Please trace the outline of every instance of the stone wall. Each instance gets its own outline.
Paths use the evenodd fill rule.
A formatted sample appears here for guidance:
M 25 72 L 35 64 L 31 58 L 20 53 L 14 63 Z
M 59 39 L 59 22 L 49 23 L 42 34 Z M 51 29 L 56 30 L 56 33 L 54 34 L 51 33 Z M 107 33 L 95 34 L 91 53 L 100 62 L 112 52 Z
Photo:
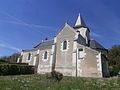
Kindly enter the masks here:
M 77 72 L 78 76 L 85 77 L 102 77 L 102 68 L 101 57 L 101 53 L 92 49 L 91 48 L 80 45 L 78 45 L 78 48 L 83 48 L 83 58 L 80 58 L 76 57 L 78 58 L 77 63 Z

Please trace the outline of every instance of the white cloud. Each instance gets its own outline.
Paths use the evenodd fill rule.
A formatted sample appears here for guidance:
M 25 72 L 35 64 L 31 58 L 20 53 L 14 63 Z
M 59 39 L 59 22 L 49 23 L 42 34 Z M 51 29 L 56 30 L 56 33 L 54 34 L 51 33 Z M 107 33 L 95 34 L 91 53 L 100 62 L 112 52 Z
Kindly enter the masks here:
M 0 22 L 5 23 L 9 23 L 14 24 L 23 25 L 29 27 L 40 28 L 49 29 L 53 29 L 51 30 L 55 29 L 54 30 L 56 29 L 48 26 L 39 25 L 33 24 L 23 23 L 15 21 L 5 20 L 0 20 Z
M 101 36 L 101 35 L 94 32 L 92 32 L 89 34 L 93 37 L 95 37 L 100 38 Z
M 0 47 L 6 48 L 20 52 L 22 50 L 8 43 L 1 40 L 0 41 Z
M 1 13 L 11 18 L 12 20 L 13 18 L 13 21 L 9 20 L 0 20 L 0 22 L 9 23 L 14 24 L 23 25 L 29 27 L 30 29 L 37 28 L 42 28 L 49 29 L 56 30 L 56 28 L 52 28 L 54 27 L 40 25 L 32 24 L 27 23 L 20 19 L 15 17 L 15 16 L 12 15 L 6 12 L 0 11 L 0 13 Z
M 89 4 L 91 5 L 89 5 L 90 9 L 90 10 L 96 19 L 94 20 L 100 20 L 95 23 L 97 23 L 99 27 L 103 27 L 104 29 L 103 30 L 107 32 L 108 32 L 109 29 L 109 32 L 113 32 L 120 35 L 120 18 L 117 14 L 117 12 L 113 11 L 110 6 L 105 3 L 101 0 L 96 1 L 96 0 L 93 1 L 97 4 L 96 5 L 92 5 L 94 4 L 90 1 L 88 0 L 85 1 Z M 94 7 L 97 6 L 97 8 Z

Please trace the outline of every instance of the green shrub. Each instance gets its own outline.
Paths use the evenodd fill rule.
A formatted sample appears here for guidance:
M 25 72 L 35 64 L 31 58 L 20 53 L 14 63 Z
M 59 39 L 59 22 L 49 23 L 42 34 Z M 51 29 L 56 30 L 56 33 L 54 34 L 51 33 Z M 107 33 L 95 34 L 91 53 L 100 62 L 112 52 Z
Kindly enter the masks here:
M 34 67 L 32 66 L 25 65 L 11 64 L 0 64 L 0 75 L 15 75 L 28 74 L 34 74 Z
M 21 65 L 28 65 L 28 63 L 19 63 L 11 62 L 8 64 L 12 64 Z
M 8 61 L 9 60 L 0 59 L 0 64 L 15 64 L 24 65 L 28 65 L 28 63 L 20 63 Z
M 49 79 L 53 79 L 57 81 L 61 81 L 63 77 L 63 74 L 59 72 L 56 72 L 55 70 L 50 73 L 46 73 L 46 78 Z
M 0 64 L 10 63 L 11 62 L 3 59 L 0 59 Z
M 109 68 L 109 72 L 111 77 L 116 76 L 118 75 L 119 69 L 117 66 L 110 66 Z

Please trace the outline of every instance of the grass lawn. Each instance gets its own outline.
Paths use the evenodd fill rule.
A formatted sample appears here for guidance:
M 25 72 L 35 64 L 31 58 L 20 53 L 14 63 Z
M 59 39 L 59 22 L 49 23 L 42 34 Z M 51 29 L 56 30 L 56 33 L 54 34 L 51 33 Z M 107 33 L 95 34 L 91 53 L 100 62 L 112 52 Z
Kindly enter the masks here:
M 53 81 L 55 80 L 45 79 L 47 78 L 43 75 L 22 75 L 20 76 L 0 76 L 0 90 L 120 90 L 120 79 L 116 78 L 107 78 L 101 79 L 99 78 L 100 79 L 93 78 L 95 79 L 91 78 L 83 78 L 77 77 L 79 78 L 71 77 L 63 77 L 63 79 L 59 82 Z

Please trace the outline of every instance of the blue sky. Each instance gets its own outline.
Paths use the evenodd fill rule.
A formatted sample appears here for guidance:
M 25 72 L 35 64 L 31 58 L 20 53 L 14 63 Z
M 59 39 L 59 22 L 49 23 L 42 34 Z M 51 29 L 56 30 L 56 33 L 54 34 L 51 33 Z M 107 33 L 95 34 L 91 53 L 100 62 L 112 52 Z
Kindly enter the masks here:
M 109 48 L 114 45 L 120 43 L 120 4 L 119 6 L 120 0 L 69 0 L 0 0 L 0 56 L 11 55 L 12 53 L 21 51 L 23 49 L 29 49 L 31 48 L 40 42 L 47 37 L 50 39 L 54 37 L 60 30 L 63 26 L 66 21 L 72 26 L 74 26 L 75 21 L 78 15 L 80 12 L 85 22 L 90 29 L 91 33 L 91 38 L 96 40 L 101 43 L 104 47 Z

